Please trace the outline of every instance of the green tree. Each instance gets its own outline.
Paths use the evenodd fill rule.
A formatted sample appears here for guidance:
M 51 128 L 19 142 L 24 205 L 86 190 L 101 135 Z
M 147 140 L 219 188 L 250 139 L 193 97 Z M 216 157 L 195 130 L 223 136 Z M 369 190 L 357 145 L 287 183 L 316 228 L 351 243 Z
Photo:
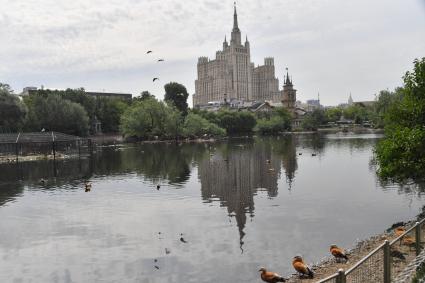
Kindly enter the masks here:
M 88 95 L 83 88 L 72 89 L 68 88 L 67 90 L 62 90 L 38 89 L 36 93 L 31 95 L 32 96 L 37 95 L 46 98 L 52 95 L 57 96 L 68 101 L 76 103 L 82 106 L 85 110 L 86 114 L 89 118 L 89 125 L 91 125 L 95 118 L 96 112 L 96 98 Z
M 24 103 L 22 103 L 18 96 L 12 93 L 13 91 L 8 84 L 4 84 L 0 83 L 0 132 L 14 132 L 20 130 L 23 125 L 27 112 L 27 109 Z
M 204 135 L 224 136 L 226 131 L 215 124 L 210 122 L 206 119 L 197 114 L 193 113 L 189 113 L 185 120 L 184 127 L 184 135 L 192 137 L 200 137 Z
M 184 117 L 180 111 L 174 106 L 172 106 L 166 113 L 165 127 L 165 131 L 168 136 L 172 137 L 177 141 L 180 136 L 182 135 L 184 128 Z
M 179 111 L 183 113 L 184 116 L 186 116 L 188 112 L 188 107 L 187 100 L 189 95 L 184 85 L 174 82 L 170 82 L 164 86 L 165 92 L 164 100 L 168 103 L 172 103 Z
M 226 129 L 227 134 L 231 135 L 236 134 L 251 133 L 256 125 L 256 120 L 254 116 L 251 112 L 245 111 L 238 111 L 220 110 L 217 114 L 218 125 L 222 128 Z
M 79 104 L 85 109 L 91 121 L 93 120 L 96 113 L 96 100 L 97 98 L 87 95 L 87 94 L 83 88 L 71 89 L 69 88 L 64 91 L 56 91 L 57 93 L 58 94 L 62 96 L 62 98 Z
M 128 106 L 127 102 L 119 98 L 115 98 L 101 97 L 96 99 L 96 115 L 102 124 L 102 132 L 119 132 L 119 126 L 121 117 L 124 112 Z
M 376 154 L 379 166 L 378 172 L 383 178 L 404 179 L 417 179 L 425 177 L 425 74 L 425 57 L 420 60 L 415 59 L 413 71 L 405 73 L 404 79 L 404 89 L 399 89 L 400 95 L 400 102 L 391 104 L 385 115 L 385 131 L 386 137 L 377 145 Z
M 257 124 L 254 130 L 264 135 L 278 134 L 282 132 L 287 131 L 291 129 L 291 117 L 288 111 L 282 107 L 274 109 L 271 113 L 269 118 L 263 118 L 257 120 Z
M 56 131 L 76 135 L 87 135 L 89 124 L 89 118 L 84 108 L 79 104 L 63 99 L 59 96 L 54 94 L 49 94 L 45 95 L 32 95 L 24 99 L 28 107 L 28 119 L 25 128 L 30 131 L 39 131 L 43 128 L 50 131 Z
M 301 124 L 301 127 L 305 130 L 309 130 L 316 131 L 319 127 L 321 125 L 325 124 L 327 121 L 325 113 L 322 109 L 315 109 L 311 112 L 306 114 Z
M 173 109 L 162 102 L 160 102 L 153 98 L 150 98 L 145 100 L 135 103 L 125 111 L 121 117 L 121 132 L 126 136 L 132 136 L 140 138 L 148 138 L 154 136 L 158 136 L 163 137 L 167 135 L 166 129 L 167 115 Z
M 0 82 L 0 91 L 2 91 L 6 92 L 10 94 L 14 92 L 13 91 L 9 84 L 5 84 Z
M 214 124 L 218 125 L 220 122 L 218 118 L 218 116 L 216 112 L 209 111 L 205 110 L 194 109 L 193 108 L 192 113 L 200 115 L 203 118 Z
M 326 120 L 330 122 L 335 122 L 339 120 L 340 120 L 341 117 L 343 112 L 341 108 L 337 107 L 332 107 L 334 108 L 329 108 L 325 110 L 325 112 Z
M 151 98 L 155 98 L 154 94 L 153 96 L 149 91 L 142 91 L 139 96 L 133 98 L 133 101 L 141 101 Z
M 343 110 L 343 116 L 348 119 L 353 120 L 356 124 L 360 124 L 371 119 L 369 118 L 372 117 L 372 113 L 374 110 L 367 107 L 362 106 L 358 105 L 353 105 L 348 107 Z
M 141 103 L 137 103 L 130 107 L 125 111 L 121 117 L 120 129 L 123 134 L 128 137 L 132 137 L 145 138 L 151 134 L 152 130 L 152 126 L 149 115 L 145 110 L 145 106 Z
M 396 103 L 400 103 L 402 96 L 403 88 L 396 88 L 396 90 L 394 91 L 383 90 L 378 94 L 374 108 L 374 115 L 371 115 L 372 120 L 375 126 L 375 127 L 382 128 L 385 126 L 385 117 L 387 113 L 392 107 Z

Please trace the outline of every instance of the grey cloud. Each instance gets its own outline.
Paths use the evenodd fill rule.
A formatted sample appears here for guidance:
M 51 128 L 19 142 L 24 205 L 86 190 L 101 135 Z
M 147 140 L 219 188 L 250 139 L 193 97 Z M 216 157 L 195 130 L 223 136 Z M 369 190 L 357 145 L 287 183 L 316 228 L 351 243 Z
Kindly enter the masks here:
M 233 1 L 193 0 L 113 0 L 109 1 L 95 0 L 45 0 L 31 1 L 15 0 L 3 5 L 0 14 L 1 57 L 0 78 L 11 84 L 16 90 L 28 84 L 62 87 L 84 86 L 88 89 L 107 89 L 137 93 L 144 88 L 158 94 L 163 93 L 162 84 L 151 84 L 152 75 L 161 76 L 161 83 L 176 79 L 186 85 L 191 94 L 194 89 L 197 56 L 214 57 L 215 51 L 219 49 L 225 34 L 229 37 L 232 26 Z M 300 98 L 304 100 L 313 97 L 320 91 L 325 104 L 336 104 L 345 100 L 349 90 L 358 99 L 372 99 L 371 93 L 382 88 L 391 88 L 399 84 L 401 75 L 411 67 L 412 60 L 416 57 L 424 56 L 425 42 L 420 40 L 425 22 L 424 4 L 420 1 L 377 0 L 372 2 L 365 0 L 272 0 L 268 1 L 247 0 L 238 2 L 239 23 L 243 34 L 248 34 L 251 44 L 253 61 L 257 64 L 266 56 L 274 56 L 279 76 L 285 66 L 289 66 L 294 77 Z M 166 57 L 165 64 L 160 65 L 153 61 L 157 56 Z M 144 52 L 149 49 L 155 50 L 154 55 L 149 57 Z

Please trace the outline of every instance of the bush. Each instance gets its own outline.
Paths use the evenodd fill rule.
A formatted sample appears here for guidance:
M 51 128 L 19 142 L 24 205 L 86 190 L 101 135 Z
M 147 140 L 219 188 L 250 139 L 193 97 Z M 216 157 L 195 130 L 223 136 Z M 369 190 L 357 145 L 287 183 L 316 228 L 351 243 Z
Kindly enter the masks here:
M 256 125 L 256 120 L 253 114 L 247 111 L 236 111 L 220 110 L 217 115 L 218 125 L 222 128 L 226 129 L 227 134 L 231 135 L 235 134 L 244 133 L 251 133 Z
M 183 131 L 184 135 L 189 136 L 195 136 L 199 137 L 204 135 L 223 136 L 227 133 L 226 132 L 225 130 L 203 118 L 199 115 L 193 113 L 189 113 L 184 123 L 184 129 Z
M 287 131 L 291 129 L 291 117 L 289 113 L 283 108 L 276 108 L 271 114 L 269 119 L 265 118 L 257 120 L 257 124 L 255 128 L 255 131 L 261 134 L 265 135 L 269 135 L 278 134 L 282 132 Z

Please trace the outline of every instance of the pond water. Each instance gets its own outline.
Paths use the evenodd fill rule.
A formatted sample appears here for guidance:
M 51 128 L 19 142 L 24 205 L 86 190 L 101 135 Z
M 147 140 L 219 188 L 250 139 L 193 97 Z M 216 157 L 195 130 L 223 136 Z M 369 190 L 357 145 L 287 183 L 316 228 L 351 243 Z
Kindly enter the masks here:
M 274 138 L 235 139 L 210 144 L 151 144 L 104 147 L 91 159 L 29 162 L 16 165 L 0 165 L 0 282 L 145 282 L 260 282 L 258 270 L 261 265 L 287 276 L 292 275 L 291 258 L 300 253 L 308 263 L 316 262 L 328 254 L 328 246 L 333 243 L 346 247 L 353 246 L 356 241 L 384 231 L 393 223 L 414 218 L 423 204 L 421 189 L 414 186 L 382 185 L 376 177 L 374 165 L 371 161 L 373 148 L 380 136 L 370 134 L 364 135 L 337 134 L 333 135 L 296 135 Z M 84 192 L 84 182 L 88 178 L 92 183 L 91 192 Z M 40 178 L 46 179 L 46 184 L 40 184 Z

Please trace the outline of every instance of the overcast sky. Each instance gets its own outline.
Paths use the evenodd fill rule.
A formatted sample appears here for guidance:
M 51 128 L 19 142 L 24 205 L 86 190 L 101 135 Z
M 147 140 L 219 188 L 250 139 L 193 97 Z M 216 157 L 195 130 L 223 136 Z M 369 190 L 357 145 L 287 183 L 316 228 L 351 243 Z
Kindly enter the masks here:
M 0 0 L 0 82 L 8 83 L 19 93 L 25 85 L 59 89 L 83 87 L 89 91 L 126 92 L 137 94 L 146 89 L 162 100 L 164 84 L 171 81 L 182 83 L 186 86 L 190 94 L 194 93 L 197 57 L 204 56 L 214 58 L 216 50 L 220 49 L 225 35 L 229 38 L 232 26 L 233 0 L 160 0 Z M 355 101 L 374 99 L 374 94 L 383 89 L 391 89 L 402 84 L 401 76 L 411 68 L 413 59 L 425 56 L 425 0 L 241 0 L 237 2 L 240 28 L 244 39 L 247 33 L 251 46 L 252 62 L 262 65 L 264 57 L 271 56 L 275 58 L 276 74 L 282 84 L 284 69 L 288 67 L 297 91 L 297 99 L 303 101 L 316 97 L 319 91 L 322 104 L 333 105 L 347 101 L 350 91 Z M 156 63 L 157 58 L 164 58 L 166 62 Z M 152 82 L 152 77 L 159 77 L 160 81 Z M 153 50 L 153 54 L 147 55 L 146 50 Z

